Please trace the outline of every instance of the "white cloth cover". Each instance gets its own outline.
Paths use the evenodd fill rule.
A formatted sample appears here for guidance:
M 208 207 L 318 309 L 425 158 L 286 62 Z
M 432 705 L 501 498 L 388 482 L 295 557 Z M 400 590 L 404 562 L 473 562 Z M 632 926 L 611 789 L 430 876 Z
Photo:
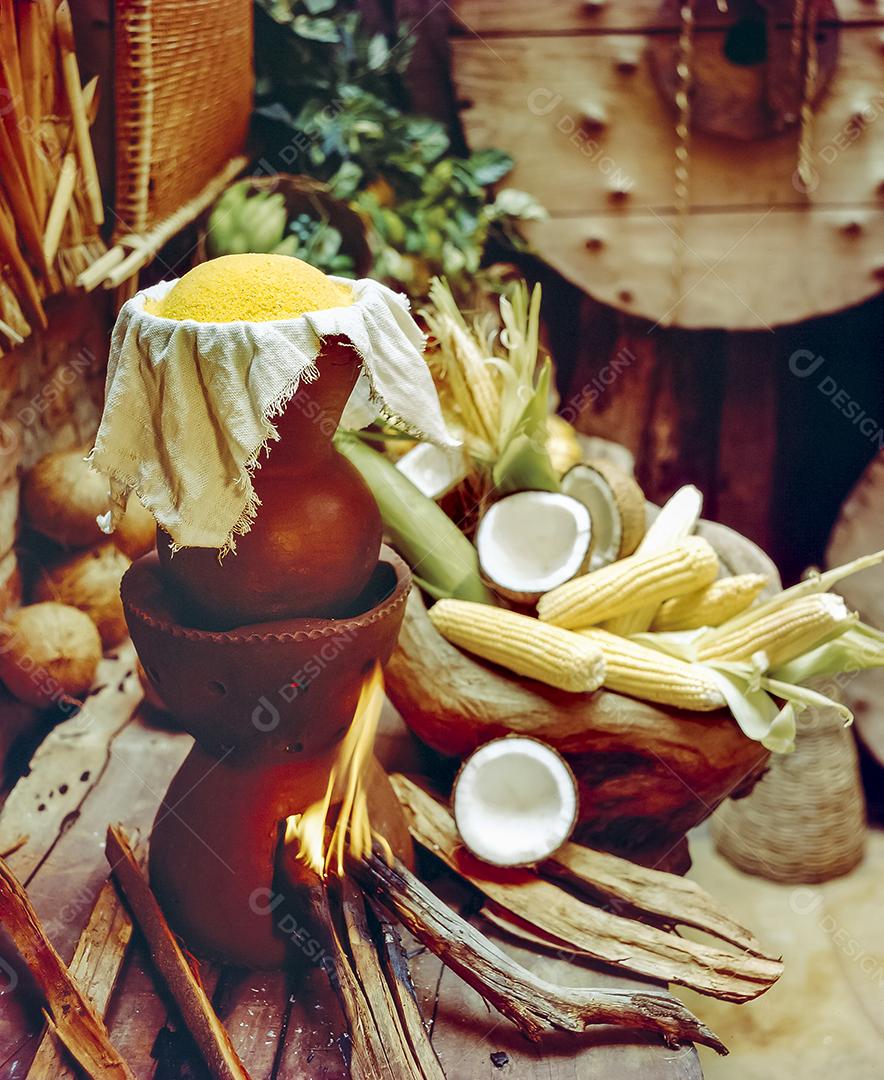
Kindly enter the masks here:
M 209 547 L 227 551 L 235 548 L 235 537 L 248 531 L 259 507 L 251 480 L 261 449 L 278 437 L 270 418 L 280 415 L 301 381 L 321 377 L 315 362 L 326 336 L 341 335 L 350 340 L 362 359 L 362 372 L 341 419 L 343 427 L 362 428 L 379 416 L 442 447 L 458 445 L 445 427 L 432 378 L 421 354 L 425 338 L 409 313 L 408 300 L 373 280 L 333 279 L 354 289 L 354 305 L 311 313 L 287 321 L 212 323 L 165 319 L 145 311 L 145 298 L 160 299 L 176 282 L 167 281 L 140 292 L 123 306 L 113 330 L 102 419 L 90 460 L 111 482 L 112 511 L 98 521 L 110 533 L 124 512 L 130 490 L 134 490 L 178 547 Z

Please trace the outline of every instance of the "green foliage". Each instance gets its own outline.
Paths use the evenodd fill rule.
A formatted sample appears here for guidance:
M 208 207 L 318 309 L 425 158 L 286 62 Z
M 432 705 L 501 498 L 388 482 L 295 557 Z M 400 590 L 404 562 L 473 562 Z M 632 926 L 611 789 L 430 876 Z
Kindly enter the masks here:
M 496 148 L 476 151 L 465 159 L 448 156 L 449 140 L 442 123 L 408 113 L 402 79 L 411 55 L 413 41 L 404 28 L 392 46 L 382 34 L 370 34 L 361 24 L 360 15 L 335 0 L 258 0 L 256 61 L 258 75 L 256 121 L 274 164 L 289 171 L 306 173 L 328 183 L 336 197 L 348 200 L 372 223 L 376 274 L 423 295 L 433 274 L 444 274 L 457 288 L 478 271 L 490 235 L 518 245 L 517 221 L 542 218 L 543 210 L 528 194 L 505 188 L 489 199 L 489 189 L 508 175 L 513 163 L 509 156 Z

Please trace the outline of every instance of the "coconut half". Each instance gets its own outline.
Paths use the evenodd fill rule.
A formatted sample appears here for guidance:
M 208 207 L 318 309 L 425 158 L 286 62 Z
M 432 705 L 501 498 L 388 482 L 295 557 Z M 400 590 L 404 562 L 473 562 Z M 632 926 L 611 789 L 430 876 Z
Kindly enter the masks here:
M 423 441 L 405 453 L 396 463 L 396 467 L 427 497 L 434 500 L 440 499 L 465 479 L 469 470 L 467 458 L 463 447 L 450 448 L 437 446 Z
M 476 533 L 475 541 L 482 573 L 487 582 L 501 595 L 521 603 L 533 603 L 544 593 L 582 573 L 588 564 L 592 535 L 592 524 L 589 512 L 581 502 L 566 495 L 541 491 L 524 491 L 506 497 L 493 504 L 483 516 Z
M 632 554 L 641 540 L 645 530 L 645 499 L 642 490 L 631 476 L 607 461 L 594 461 L 576 465 L 565 474 L 562 481 L 562 492 L 581 502 L 588 510 L 592 521 L 593 543 L 589 569 L 594 570 Z
M 453 812 L 461 839 L 470 852 L 486 862 L 502 867 L 529 865 L 550 857 L 568 840 L 577 822 L 578 792 L 573 774 L 561 755 L 545 743 L 530 737 L 506 736 L 487 743 L 474 752 L 463 765 L 455 781 L 452 796 Z

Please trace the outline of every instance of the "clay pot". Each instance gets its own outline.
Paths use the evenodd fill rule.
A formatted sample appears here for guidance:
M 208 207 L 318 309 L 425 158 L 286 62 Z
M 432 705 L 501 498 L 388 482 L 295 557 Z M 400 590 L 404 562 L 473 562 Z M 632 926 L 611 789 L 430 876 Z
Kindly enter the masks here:
M 276 425 L 279 438 L 263 455 L 253 481 L 261 508 L 249 532 L 236 539 L 236 551 L 219 560 L 214 548 L 186 548 L 172 555 L 170 536 L 158 530 L 158 549 L 163 576 L 171 592 L 181 599 L 184 625 L 223 630 L 249 623 L 298 617 L 343 615 L 365 588 L 375 568 L 382 537 L 381 518 L 373 497 L 358 471 L 334 449 L 332 438 L 359 373 L 360 358 L 350 344 L 329 338 L 316 361 L 321 375 L 312 384 L 303 380 Z
M 393 649 L 403 616 L 412 577 L 406 565 L 391 549 L 383 547 L 368 585 L 342 618 L 305 618 L 242 626 L 224 633 L 194 629 L 185 622 L 189 607 L 182 612 L 175 607 L 176 597 L 166 588 L 156 554 L 147 555 L 133 564 L 123 579 L 121 590 L 126 618 L 135 647 L 152 686 L 176 720 L 208 750 L 220 755 L 233 749 L 252 756 L 291 750 L 308 755 L 317 753 L 338 739 L 352 719 L 362 682 L 373 661 L 387 662 Z
M 270 969 L 285 966 L 290 970 L 319 960 L 319 950 L 304 902 L 289 880 L 280 878 L 279 867 L 282 822 L 322 796 L 339 746 L 335 745 L 319 756 L 309 757 L 292 753 L 268 763 L 243 765 L 236 755 L 219 762 L 196 745 L 175 777 L 158 812 L 151 838 L 149 879 L 171 925 L 198 955 L 250 968 Z M 366 783 L 372 826 L 386 837 L 397 856 L 409 865 L 413 863 L 413 849 L 402 810 L 383 768 L 372 758 Z

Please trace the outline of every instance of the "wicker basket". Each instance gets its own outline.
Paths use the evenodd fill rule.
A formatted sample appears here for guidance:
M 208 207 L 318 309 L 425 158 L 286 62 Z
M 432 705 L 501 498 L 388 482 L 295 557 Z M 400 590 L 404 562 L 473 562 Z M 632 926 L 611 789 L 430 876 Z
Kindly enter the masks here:
M 252 0 L 116 0 L 115 95 L 117 134 L 116 188 L 117 236 L 146 231 L 197 196 L 242 148 L 246 138 L 252 103 Z
M 795 752 L 786 756 L 772 756 L 767 773 L 746 798 L 726 801 L 711 819 L 712 833 L 718 850 L 741 870 L 776 881 L 792 883 L 820 882 L 850 872 L 863 858 L 865 843 L 865 805 L 859 775 L 857 753 L 852 732 L 844 727 L 841 717 L 832 709 L 818 709 L 801 714 Z
M 327 186 L 310 177 L 281 173 L 262 177 L 250 177 L 244 180 L 252 192 L 277 192 L 283 195 L 289 220 L 302 212 L 328 223 L 340 232 L 343 250 L 354 259 L 356 278 L 367 277 L 371 270 L 373 259 L 368 239 L 368 230 L 365 220 L 347 204 L 331 195 Z M 202 223 L 196 252 L 195 261 L 204 261 L 209 257 L 206 242 L 206 225 L 210 207 Z

